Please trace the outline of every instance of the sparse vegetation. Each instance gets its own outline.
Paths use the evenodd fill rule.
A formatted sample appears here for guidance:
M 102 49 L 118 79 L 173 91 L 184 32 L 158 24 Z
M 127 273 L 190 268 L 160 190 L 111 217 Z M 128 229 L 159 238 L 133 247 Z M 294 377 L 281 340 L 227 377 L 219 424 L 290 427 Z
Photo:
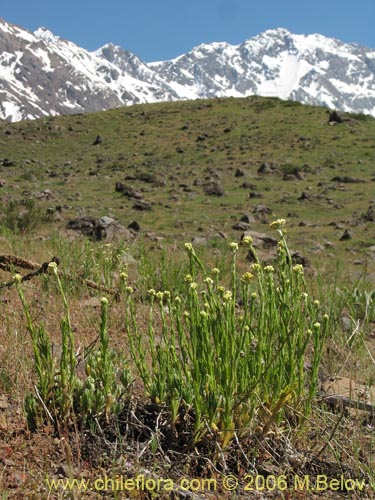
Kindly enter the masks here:
M 40 264 L 60 260 L 58 267 L 50 265 L 51 274 L 40 273 L 0 288 L 0 494 L 5 498 L 65 498 L 63 491 L 48 493 L 45 478 L 94 478 L 102 474 L 144 473 L 162 477 L 214 478 L 220 483 L 224 474 L 234 474 L 241 482 L 235 495 L 220 488 L 208 498 L 244 498 L 245 475 L 286 476 L 286 491 L 263 491 L 264 498 L 293 498 L 292 477 L 318 474 L 364 480 L 364 491 L 318 493 L 329 500 L 351 493 L 353 498 L 373 498 L 374 485 L 373 414 L 358 407 L 374 404 L 375 327 L 373 213 L 374 119 L 344 114 L 342 122 L 329 126 L 327 110 L 274 99 L 254 97 L 133 106 L 96 114 L 50 118 L 13 124 L 0 123 L 0 144 L 5 163 L 0 159 L 1 205 L 0 269 L 3 283 L 33 270 L 1 256 L 15 255 Z M 67 229 L 67 221 L 83 216 L 118 220 L 124 231 L 102 230 L 98 242 Z M 334 392 L 343 377 L 353 389 L 344 396 L 358 403 L 357 408 L 334 408 L 324 402 L 328 383 Z M 97 491 L 75 492 L 71 498 L 96 498 Z M 148 210 L 132 209 L 137 201 L 147 203 Z M 317 492 L 303 491 L 303 498 L 316 498 Z M 137 491 L 134 498 L 150 498 L 146 491 Z M 209 194 L 212 186 L 220 187 L 220 196 Z M 91 145 L 99 132 L 103 143 Z M 347 228 L 350 237 L 339 241 Z

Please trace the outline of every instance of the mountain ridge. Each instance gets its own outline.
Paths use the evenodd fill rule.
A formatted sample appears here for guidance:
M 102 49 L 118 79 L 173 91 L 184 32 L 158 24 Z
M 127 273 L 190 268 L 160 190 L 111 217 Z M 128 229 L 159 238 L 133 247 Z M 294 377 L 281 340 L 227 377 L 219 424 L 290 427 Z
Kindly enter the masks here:
M 109 43 L 91 52 L 55 35 L 45 27 L 31 32 L 0 19 L 0 118 L 9 121 L 17 121 L 45 116 L 97 111 L 140 103 L 222 97 L 246 97 L 252 95 L 270 96 L 297 101 L 306 104 L 321 105 L 337 110 L 375 115 L 375 50 L 353 43 L 346 43 L 319 34 L 303 35 L 292 34 L 284 28 L 270 29 L 237 45 L 221 42 L 198 45 L 188 52 L 170 60 L 145 63 L 135 54 L 117 45 Z

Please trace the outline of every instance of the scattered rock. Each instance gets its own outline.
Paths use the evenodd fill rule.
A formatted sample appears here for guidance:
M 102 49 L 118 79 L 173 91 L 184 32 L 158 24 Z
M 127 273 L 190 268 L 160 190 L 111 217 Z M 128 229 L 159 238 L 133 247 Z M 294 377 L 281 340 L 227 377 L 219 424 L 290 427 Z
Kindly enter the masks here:
M 271 174 L 275 170 L 273 166 L 266 162 L 265 162 L 261 164 L 257 171 L 258 174 Z
M 262 204 L 258 204 L 253 208 L 253 212 L 256 216 L 257 220 L 259 220 L 263 222 L 267 222 L 267 215 L 271 215 L 272 214 L 272 210 L 266 206 Z
M 133 221 L 127 226 L 129 230 L 130 229 L 131 229 L 137 232 L 140 231 L 141 228 L 139 223 L 137 221 Z
M 4 187 L 6 185 L 6 181 L 4 179 L 0 179 L 0 187 Z
M 253 242 L 252 244 L 254 248 L 266 249 L 273 248 L 277 247 L 278 241 L 277 239 L 266 234 L 254 231 L 245 231 L 241 236 L 241 241 L 245 238 L 243 237 L 249 236 L 252 238 Z
M 244 222 L 248 224 L 255 223 L 256 221 L 255 217 L 250 214 L 243 214 L 240 219 L 241 222 Z
M 136 259 L 130 254 L 128 253 L 126 253 L 122 255 L 122 259 L 121 257 L 123 263 L 128 266 L 131 265 L 136 265 L 137 263 Z
M 250 189 L 254 190 L 256 189 L 256 185 L 252 183 L 248 182 L 243 182 L 240 187 L 246 189 Z
M 95 140 L 94 139 L 93 145 L 98 145 L 102 143 L 102 141 L 103 141 L 101 136 L 99 135 L 98 134 Z
M 361 183 L 366 182 L 360 179 L 347 176 L 334 176 L 336 177 L 332 178 L 332 182 L 345 183 Z
M 235 174 L 235 176 L 236 178 L 245 176 L 245 172 L 242 169 L 238 168 L 237 167 Z
M 301 254 L 299 251 L 294 251 L 296 252 L 291 252 L 292 263 L 295 264 L 299 264 L 303 266 L 304 268 L 308 268 L 311 267 L 311 263 L 309 259 Z
M 150 211 L 152 207 L 151 208 L 151 203 L 148 202 L 143 200 L 140 200 L 135 203 L 134 204 L 132 208 L 139 211 Z
M 204 192 L 206 195 L 213 196 L 222 196 L 225 194 L 223 189 L 219 182 L 211 182 L 204 187 Z
M 348 316 L 344 315 L 342 317 L 341 315 L 340 321 L 342 330 L 347 333 L 351 331 L 352 329 L 352 322 L 350 318 Z
M 195 246 L 206 246 L 207 244 L 207 238 L 202 236 L 195 236 L 191 241 L 192 245 Z
M 196 139 L 196 142 L 202 142 L 206 140 L 208 136 L 207 134 L 200 134 L 202 135 L 198 135 Z
M 362 215 L 362 219 L 368 222 L 375 222 L 375 204 L 371 204 L 368 208 L 367 212 L 363 214 Z
M 134 187 L 130 185 L 127 185 L 121 182 L 116 182 L 115 187 L 115 191 L 121 193 L 125 196 L 130 199 L 134 199 L 141 200 L 143 197 L 142 192 L 141 194 L 138 190 L 137 192 Z
M 301 195 L 297 198 L 300 201 L 307 201 L 311 200 L 311 196 L 307 193 L 304 190 Z
M 337 111 L 333 111 L 329 113 L 328 123 L 331 124 L 338 124 L 343 122 L 343 120 L 339 114 L 338 115 Z
M 351 229 L 346 229 L 340 239 L 340 241 L 344 241 L 352 239 L 353 235 L 351 231 L 349 230 Z
M 2 166 L 7 167 L 15 166 L 15 163 L 12 161 L 6 158 L 2 160 Z
M 219 235 L 222 239 L 227 240 L 228 238 L 226 233 L 222 231 L 218 231 L 218 237 Z
M 284 173 L 283 178 L 283 180 L 287 181 L 288 180 L 304 180 L 304 174 L 298 168 L 294 168 L 291 172 Z
M 232 227 L 232 229 L 241 231 L 245 231 L 249 229 L 250 225 L 248 223 L 244 222 L 236 222 Z
M 110 240 L 120 239 L 120 238 L 129 240 L 135 237 L 133 233 L 111 217 L 105 216 L 98 218 L 87 216 L 70 220 L 67 225 L 67 228 L 80 233 L 95 241 Z
M 39 192 L 35 192 L 34 191 L 33 196 L 38 199 L 49 200 L 54 200 L 55 198 L 55 197 L 49 189 L 44 190 Z
M 327 241 L 324 242 L 324 247 L 328 249 L 333 249 L 335 247 L 334 243 L 331 243 L 333 242 L 327 240 Z
M 255 198 L 260 199 L 258 198 L 263 198 L 263 195 L 262 194 L 255 191 L 250 191 L 249 195 L 248 196 L 249 199 L 253 199 Z

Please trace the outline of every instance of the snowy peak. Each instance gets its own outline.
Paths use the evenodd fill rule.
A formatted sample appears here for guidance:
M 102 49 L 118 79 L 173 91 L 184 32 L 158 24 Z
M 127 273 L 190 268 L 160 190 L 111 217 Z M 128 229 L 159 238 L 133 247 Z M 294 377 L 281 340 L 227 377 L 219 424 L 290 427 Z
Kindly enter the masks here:
M 318 34 L 296 35 L 283 28 L 270 29 L 237 45 L 221 42 L 198 45 L 188 52 L 170 60 L 147 64 L 131 52 L 110 42 L 94 52 L 90 52 L 54 34 L 46 28 L 39 28 L 33 33 L 0 19 L 0 118 L 12 121 L 51 115 L 96 111 L 129 104 L 172 100 L 254 95 L 273 96 L 309 104 L 323 105 L 339 110 L 375 114 L 375 51 L 356 44 L 350 44 Z

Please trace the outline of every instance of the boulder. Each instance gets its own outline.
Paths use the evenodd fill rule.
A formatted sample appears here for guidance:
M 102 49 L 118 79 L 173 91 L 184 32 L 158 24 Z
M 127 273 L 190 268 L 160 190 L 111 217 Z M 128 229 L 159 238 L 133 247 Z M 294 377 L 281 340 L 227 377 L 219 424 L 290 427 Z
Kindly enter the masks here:
M 130 230 L 126 228 L 113 218 L 106 216 L 99 218 L 86 216 L 80 217 L 68 221 L 67 228 L 77 232 L 95 241 L 104 241 L 102 240 L 111 241 L 121 239 L 130 240 L 134 238 L 134 234 Z
M 278 241 L 276 238 L 272 237 L 267 234 L 254 231 L 245 231 L 241 236 L 241 240 L 242 242 L 245 237 L 249 237 L 248 236 L 252 238 L 253 242 L 252 244 L 254 248 L 266 249 L 273 248 L 277 247 Z

